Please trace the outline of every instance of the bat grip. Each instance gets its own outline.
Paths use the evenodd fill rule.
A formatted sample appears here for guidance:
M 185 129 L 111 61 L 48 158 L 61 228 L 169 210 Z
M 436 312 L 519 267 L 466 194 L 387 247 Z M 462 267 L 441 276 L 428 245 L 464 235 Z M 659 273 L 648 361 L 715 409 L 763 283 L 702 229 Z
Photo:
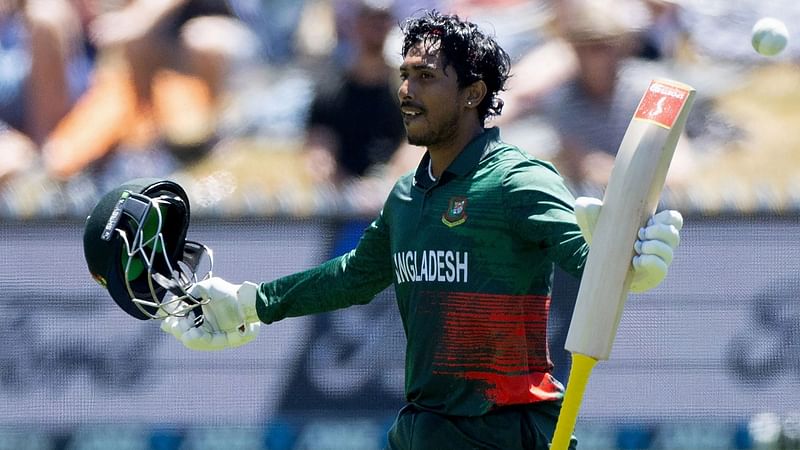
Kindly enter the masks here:
M 587 385 L 593 368 L 598 360 L 589 356 L 577 353 L 572 353 L 572 363 L 569 377 L 564 399 L 554 433 L 551 445 L 549 450 L 567 450 L 573 433 L 585 389 Z

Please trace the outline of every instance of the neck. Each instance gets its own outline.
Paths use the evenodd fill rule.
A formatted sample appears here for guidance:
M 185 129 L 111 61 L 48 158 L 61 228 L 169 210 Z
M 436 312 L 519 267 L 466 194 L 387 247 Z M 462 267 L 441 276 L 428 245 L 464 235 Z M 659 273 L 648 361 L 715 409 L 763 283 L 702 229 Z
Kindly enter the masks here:
M 444 171 L 457 157 L 472 140 L 484 132 L 483 126 L 476 122 L 475 126 L 464 129 L 453 136 L 441 144 L 432 145 L 427 147 L 428 152 L 431 160 L 431 171 L 435 178 L 439 178 Z

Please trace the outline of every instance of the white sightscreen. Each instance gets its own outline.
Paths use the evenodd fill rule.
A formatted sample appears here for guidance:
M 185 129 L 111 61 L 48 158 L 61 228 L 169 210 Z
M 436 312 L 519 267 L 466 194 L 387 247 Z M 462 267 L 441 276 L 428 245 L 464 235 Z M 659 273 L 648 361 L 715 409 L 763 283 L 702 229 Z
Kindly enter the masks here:
M 6 222 L 0 228 L 0 384 L 0 448 L 14 448 L 39 436 L 33 448 L 96 439 L 97 435 L 130 436 L 133 441 L 161 436 L 181 443 L 210 440 L 202 431 L 210 427 L 212 437 L 225 436 L 224 430 L 268 448 L 316 448 L 309 442 L 329 442 L 332 448 L 378 448 L 402 398 L 404 336 L 390 290 L 380 295 L 372 304 L 312 317 L 289 319 L 263 328 L 257 341 L 234 351 L 199 353 L 186 350 L 152 323 L 128 318 L 87 274 L 81 247 L 82 224 L 74 222 Z M 800 308 L 796 302 L 800 291 L 796 218 L 689 218 L 667 280 L 653 292 L 628 298 L 611 359 L 597 364 L 586 393 L 578 426 L 586 429 L 584 442 L 589 449 L 598 423 L 606 430 L 618 430 L 632 424 L 663 435 L 686 423 L 717 427 L 715 437 L 725 449 L 751 417 L 767 411 L 786 418 L 800 410 Z M 215 273 L 233 281 L 264 280 L 307 268 L 351 247 L 365 223 L 257 219 L 228 222 L 193 222 L 188 236 L 215 249 Z

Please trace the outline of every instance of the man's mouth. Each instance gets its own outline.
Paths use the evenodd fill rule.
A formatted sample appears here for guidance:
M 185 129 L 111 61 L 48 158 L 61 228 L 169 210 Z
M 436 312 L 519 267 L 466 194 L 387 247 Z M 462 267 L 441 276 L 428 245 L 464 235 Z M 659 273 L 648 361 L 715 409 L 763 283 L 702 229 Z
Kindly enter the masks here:
M 401 106 L 401 112 L 404 119 L 409 120 L 416 118 L 423 115 L 423 109 L 418 107 L 405 105 L 406 106 Z

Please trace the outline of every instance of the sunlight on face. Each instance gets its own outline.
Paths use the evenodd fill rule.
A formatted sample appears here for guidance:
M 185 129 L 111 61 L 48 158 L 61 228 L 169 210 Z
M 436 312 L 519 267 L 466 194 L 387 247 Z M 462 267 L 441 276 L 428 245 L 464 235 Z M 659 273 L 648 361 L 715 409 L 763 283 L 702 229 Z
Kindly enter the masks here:
M 462 122 L 462 110 L 459 99 L 460 93 L 456 74 L 451 67 L 445 67 L 436 43 L 427 42 L 418 44 L 409 50 L 400 67 L 401 84 L 397 94 L 401 103 L 401 111 L 410 145 L 433 146 L 449 141 L 456 134 Z

